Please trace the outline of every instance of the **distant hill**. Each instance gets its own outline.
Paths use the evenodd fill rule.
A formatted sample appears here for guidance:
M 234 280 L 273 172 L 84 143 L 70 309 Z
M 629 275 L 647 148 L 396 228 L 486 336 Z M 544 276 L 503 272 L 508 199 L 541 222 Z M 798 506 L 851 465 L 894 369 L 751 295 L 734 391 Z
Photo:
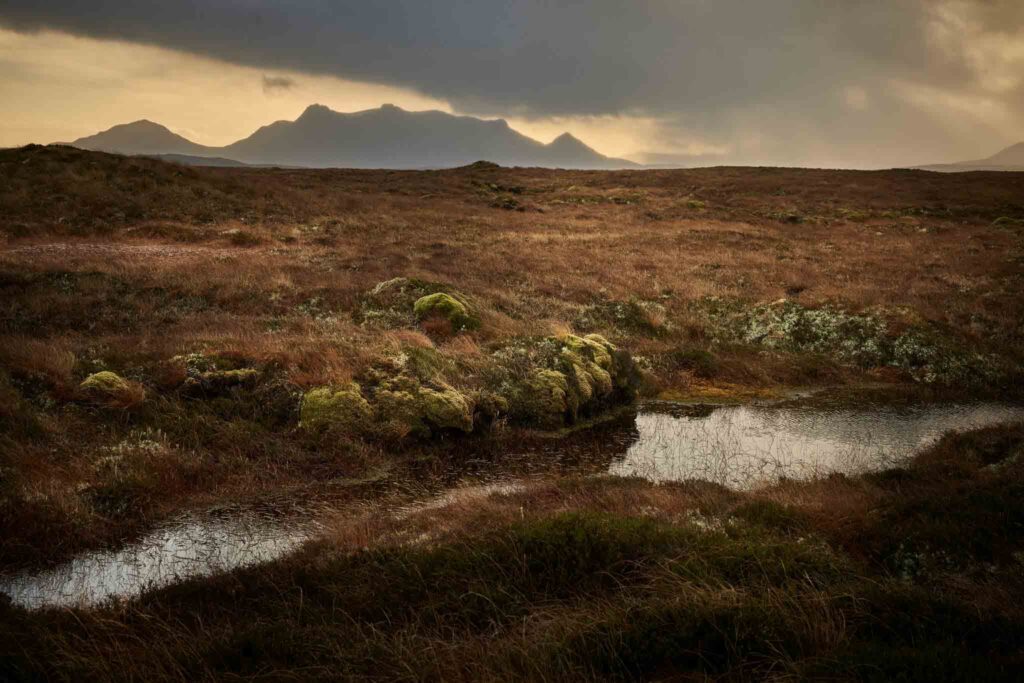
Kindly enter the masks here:
M 1005 149 L 986 159 L 980 162 L 989 165 L 1014 166 L 1024 167 L 1024 142 L 1020 142 Z
M 1024 141 L 1006 148 L 989 157 L 984 159 L 946 164 L 938 164 L 915 167 L 919 169 L 946 172 L 983 171 L 1024 171 Z
M 194 143 L 159 124 L 146 120 L 141 120 L 131 123 L 117 125 L 105 131 L 89 136 L 80 138 L 68 144 L 82 149 L 132 155 L 159 155 L 172 154 L 202 157 L 214 156 L 216 148 L 208 147 Z
M 71 143 L 74 147 L 132 155 L 179 155 L 179 162 L 209 165 L 233 165 L 229 163 L 210 164 L 207 160 L 215 156 L 221 161 L 247 164 L 314 167 L 385 168 L 440 168 L 461 166 L 483 159 L 507 166 L 532 166 L 589 169 L 637 168 L 635 162 L 603 156 L 566 132 L 547 145 L 517 132 L 503 120 L 487 120 L 435 111 L 409 112 L 393 105 L 352 113 L 338 113 L 322 105 L 310 105 L 296 121 L 279 121 L 260 128 L 247 138 L 223 147 L 209 147 L 196 144 L 156 123 L 144 121 L 121 125 Z

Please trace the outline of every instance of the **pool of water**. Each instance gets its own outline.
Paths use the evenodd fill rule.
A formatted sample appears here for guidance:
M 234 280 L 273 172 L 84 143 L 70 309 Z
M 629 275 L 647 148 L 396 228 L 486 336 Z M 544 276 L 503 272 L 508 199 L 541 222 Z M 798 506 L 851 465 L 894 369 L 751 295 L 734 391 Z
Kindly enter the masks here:
M 138 542 L 114 550 L 85 553 L 55 568 L 39 572 L 28 572 L 0 579 L 0 592 L 6 593 L 14 604 L 30 608 L 83 606 L 98 604 L 113 598 L 130 598 L 149 590 L 190 578 L 206 576 L 271 560 L 284 555 L 300 546 L 317 528 L 315 521 L 284 517 L 271 511 L 237 510 L 208 515 L 186 517 L 155 530 Z
M 397 515 L 443 506 L 467 497 L 516 489 L 529 479 L 562 474 L 611 474 L 642 477 L 655 481 L 707 480 L 735 488 L 749 488 L 786 478 L 808 478 L 836 472 L 855 473 L 897 465 L 952 430 L 962 431 L 1007 422 L 1024 421 L 1024 406 L 991 403 L 900 405 L 837 404 L 818 400 L 758 406 L 687 406 L 667 404 L 645 406 L 637 413 L 563 439 L 545 439 L 504 451 L 464 455 L 474 465 L 452 475 L 455 482 L 469 478 L 478 485 L 442 491 L 437 496 L 391 512 Z M 238 509 L 185 517 L 119 549 L 86 553 L 53 569 L 0 577 L 0 592 L 7 594 L 15 604 L 31 608 L 96 605 L 113 599 L 129 599 L 149 590 L 190 578 L 206 576 L 279 558 L 317 534 L 324 510 Z
M 1024 420 L 1024 407 L 997 403 L 852 406 L 825 406 L 807 402 L 767 406 L 673 407 L 641 411 L 636 418 L 637 437 L 622 457 L 614 459 L 608 471 L 612 474 L 641 477 L 656 481 L 707 480 L 734 488 L 749 488 L 786 478 L 804 479 L 836 472 L 853 474 L 897 465 L 951 431 L 962 431 L 1008 422 Z

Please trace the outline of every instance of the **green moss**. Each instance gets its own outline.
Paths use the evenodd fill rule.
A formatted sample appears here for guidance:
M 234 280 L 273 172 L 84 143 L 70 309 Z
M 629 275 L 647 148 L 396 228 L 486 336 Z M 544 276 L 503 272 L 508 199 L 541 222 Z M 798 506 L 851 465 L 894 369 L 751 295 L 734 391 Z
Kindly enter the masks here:
M 382 388 L 378 388 L 373 397 L 374 405 L 379 422 L 379 428 L 385 437 L 394 438 L 402 438 L 408 436 L 426 438 L 431 435 L 430 427 L 422 420 L 422 413 L 417 404 L 416 392 L 409 390 L 403 390 L 388 384 Z
M 479 328 L 479 321 L 468 298 L 452 288 L 440 283 L 401 277 L 381 282 L 364 295 L 356 319 L 365 325 L 391 329 L 405 327 L 413 327 L 428 316 L 439 315 L 450 321 L 454 331 Z
M 145 397 L 145 391 L 141 385 L 127 380 L 114 372 L 104 370 L 90 375 L 80 384 L 79 389 L 81 393 L 95 403 L 110 407 L 126 409 L 135 407 L 141 404 Z
M 534 371 L 521 382 L 512 387 L 508 397 L 509 408 L 514 417 L 543 426 L 557 426 L 562 424 L 569 409 L 568 399 L 569 395 L 568 381 L 564 374 L 555 370 L 541 369 Z
M 316 431 L 327 429 L 337 430 L 354 435 L 365 433 L 370 425 L 373 413 L 371 406 L 362 395 L 360 386 L 354 382 L 341 389 L 334 389 L 327 387 L 318 388 L 307 392 L 303 398 L 300 410 L 300 427 L 307 430 Z
M 433 348 L 408 346 L 403 348 L 402 352 L 405 356 L 405 368 L 421 380 L 427 381 L 435 379 L 451 363 Z
M 568 334 L 557 338 L 565 348 L 606 370 L 612 367 L 612 352 L 617 348 L 603 337 L 597 334 L 589 334 L 584 337 Z
M 617 347 L 598 334 L 589 334 L 582 338 L 572 335 L 563 336 L 559 339 L 574 353 L 581 356 L 585 361 L 583 365 L 593 384 L 598 390 L 598 399 L 617 394 L 620 401 L 633 401 L 638 394 L 642 381 L 641 373 L 628 351 Z
M 591 414 L 617 403 L 628 403 L 636 398 L 639 373 L 628 352 L 617 348 L 599 335 L 578 336 L 569 334 L 558 337 L 519 340 L 495 352 L 492 357 L 496 365 L 488 371 L 491 389 L 508 400 L 510 417 L 519 422 L 550 428 L 573 423 L 583 414 Z
M 422 389 L 418 397 L 424 419 L 428 421 L 433 427 L 443 429 L 453 429 L 467 433 L 471 432 L 473 428 L 473 422 L 472 403 L 463 395 L 451 387 L 445 386 L 439 390 L 426 388 Z
M 426 386 L 416 379 L 405 374 L 383 381 L 374 394 L 373 401 L 378 418 L 388 435 L 400 437 L 408 435 L 427 438 L 439 430 L 455 430 L 468 433 L 473 430 L 473 402 L 459 391 L 443 383 L 434 383 L 430 386 Z
M 90 375 L 83 380 L 80 385 L 80 389 L 88 393 L 100 396 L 112 397 L 129 390 L 130 386 L 127 380 L 112 371 L 102 371 Z
M 431 317 L 440 317 L 449 321 L 454 331 L 473 329 L 479 327 L 479 320 L 472 315 L 465 304 L 447 293 L 438 292 L 419 298 L 414 304 L 413 309 L 417 320 L 422 321 Z

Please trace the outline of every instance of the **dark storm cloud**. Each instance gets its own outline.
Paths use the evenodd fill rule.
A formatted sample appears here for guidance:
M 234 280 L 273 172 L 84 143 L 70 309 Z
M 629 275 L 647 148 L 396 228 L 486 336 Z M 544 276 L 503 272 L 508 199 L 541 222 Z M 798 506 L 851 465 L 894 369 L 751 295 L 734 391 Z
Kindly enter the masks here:
M 979 87 L 977 55 L 943 46 L 935 35 L 944 20 L 955 35 L 957 17 L 969 16 L 972 31 L 991 38 L 1018 35 L 1024 22 L 1024 4 L 1018 0 L 959 2 L 952 0 L 778 0 L 770 3 L 745 0 L 603 0 L 552 2 L 541 0 L 436 0 L 272 2 L 268 0 L 222 0 L 161 3 L 6 0 L 0 7 L 0 23 L 18 30 L 54 29 L 101 38 L 114 38 L 175 48 L 243 64 L 334 75 L 407 87 L 450 102 L 458 110 L 475 114 L 537 116 L 637 113 L 666 118 L 689 131 L 699 130 L 722 139 L 760 110 L 766 116 L 763 126 L 779 137 L 849 135 L 849 105 L 835 94 L 846 85 L 866 88 L 872 107 L 857 120 L 874 128 L 881 120 L 899 128 L 919 115 L 899 99 L 876 91 L 880 84 L 903 80 L 960 92 Z M 999 101 L 1019 112 L 1024 103 L 1020 84 L 998 94 Z M 946 130 L 928 123 L 918 133 L 941 137 Z M 737 119 L 722 115 L 730 110 L 747 114 Z
M 289 90 L 296 85 L 295 80 L 289 77 L 281 76 L 274 76 L 262 75 L 262 88 L 265 93 L 269 94 L 279 90 Z
M 818 87 L 834 72 L 831 62 L 842 61 L 849 67 L 850 52 L 877 55 L 892 68 L 919 62 L 922 12 L 915 2 L 823 3 L 815 0 L 683 2 L 655 0 L 573 2 L 450 0 L 438 2 L 399 0 L 392 2 L 270 2 L 266 0 L 157 3 L 99 1 L 86 3 L 9 0 L 0 9 L 0 20 L 19 29 L 57 28 L 76 33 L 158 44 L 258 66 L 275 65 L 413 87 L 472 110 L 522 108 L 541 114 L 609 113 L 637 106 L 661 109 L 699 105 L 708 107 Z M 829 49 L 839 44 L 847 54 L 828 56 Z

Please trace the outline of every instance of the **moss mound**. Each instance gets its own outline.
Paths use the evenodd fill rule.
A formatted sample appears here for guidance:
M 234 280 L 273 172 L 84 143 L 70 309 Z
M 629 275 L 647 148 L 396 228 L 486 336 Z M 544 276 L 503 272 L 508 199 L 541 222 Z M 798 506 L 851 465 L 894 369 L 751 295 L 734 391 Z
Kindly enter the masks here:
M 343 388 L 335 389 L 324 387 L 311 390 L 304 395 L 300 410 L 300 427 L 309 431 L 335 430 L 354 435 L 364 434 L 370 427 L 374 411 L 362 395 L 360 386 L 353 382 Z
M 569 336 L 517 339 L 496 350 L 472 371 L 479 374 L 470 378 L 471 390 L 449 384 L 452 373 L 464 375 L 451 361 L 432 349 L 408 348 L 392 360 L 369 369 L 358 377 L 360 384 L 353 383 L 341 389 L 325 387 L 314 389 L 304 396 L 300 410 L 300 426 L 310 432 L 333 428 L 357 436 L 378 437 L 387 440 L 434 437 L 451 432 L 468 434 L 479 428 L 487 428 L 505 416 L 520 424 L 543 428 L 559 428 L 613 406 L 632 402 L 637 397 L 642 377 L 630 354 L 597 335 Z
M 569 335 L 516 341 L 495 352 L 493 356 L 495 363 L 488 378 L 491 390 L 507 400 L 509 415 L 517 422 L 545 427 L 557 427 L 577 421 L 581 416 L 593 414 L 614 404 L 633 402 L 637 396 L 641 380 L 640 372 L 629 353 L 615 346 L 599 335 Z
M 415 378 L 404 374 L 384 381 L 375 391 L 373 397 L 378 419 L 386 437 L 403 437 L 407 435 L 424 438 L 449 430 L 467 433 L 472 432 L 474 424 L 474 405 L 472 400 L 454 388 L 441 382 L 422 383 Z
M 453 331 L 461 331 L 479 327 L 479 321 L 471 315 L 466 305 L 448 294 L 441 291 L 419 298 L 414 304 L 413 310 L 418 322 L 433 317 L 439 317 L 445 319 L 451 324 Z
M 364 295 L 356 316 L 357 320 L 366 326 L 387 329 L 414 327 L 426 319 L 437 316 L 448 320 L 452 325 L 453 332 L 479 328 L 480 322 L 469 299 L 464 295 L 443 284 L 411 278 L 399 277 L 380 283 Z
M 408 437 L 427 438 L 448 431 L 471 433 L 474 427 L 474 400 L 450 386 L 438 381 L 425 383 L 407 373 L 380 379 L 377 385 L 366 388 L 366 397 L 362 387 L 354 382 L 342 388 L 321 387 L 307 392 L 303 398 L 300 410 L 300 428 L 313 432 L 334 431 L 356 437 L 374 435 L 390 439 Z
M 112 371 L 101 371 L 88 376 L 80 384 L 81 389 L 91 394 L 104 395 L 112 395 L 126 390 L 130 387 L 128 381 Z
M 90 375 L 83 380 L 79 386 L 80 391 L 93 402 L 110 406 L 125 408 L 134 406 L 142 402 L 145 397 L 145 392 L 142 386 L 137 383 L 130 381 L 111 371 L 102 371 Z

